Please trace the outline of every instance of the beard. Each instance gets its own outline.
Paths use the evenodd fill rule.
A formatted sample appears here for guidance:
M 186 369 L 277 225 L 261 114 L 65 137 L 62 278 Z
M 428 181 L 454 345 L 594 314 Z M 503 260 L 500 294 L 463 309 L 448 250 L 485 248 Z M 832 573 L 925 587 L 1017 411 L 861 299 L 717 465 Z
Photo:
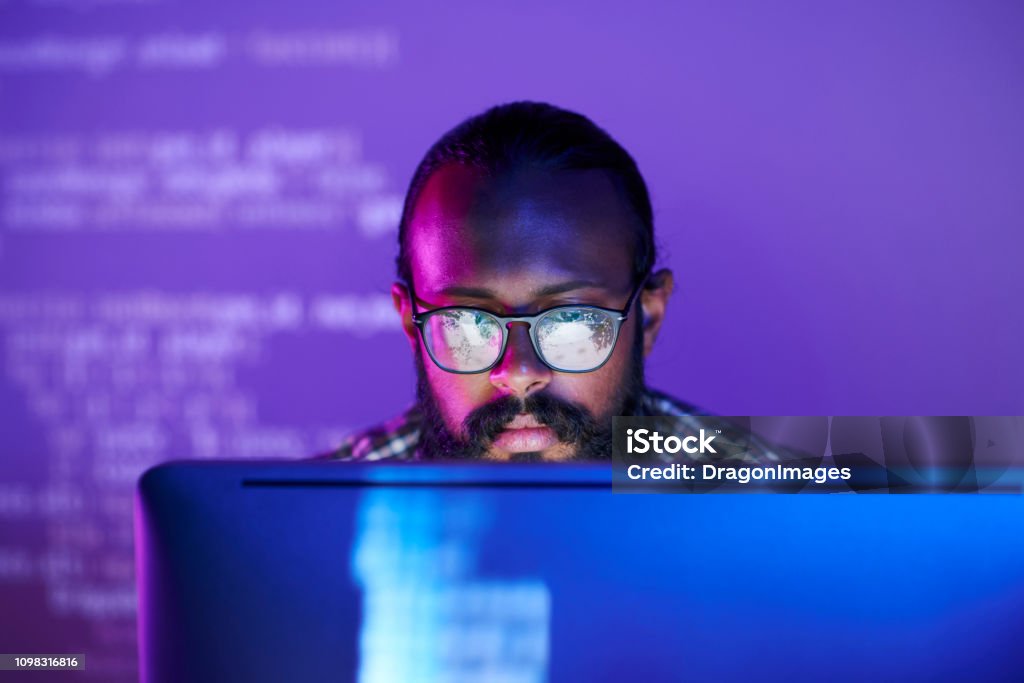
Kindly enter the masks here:
M 428 459 L 479 459 L 486 456 L 495 439 L 517 415 L 527 414 L 554 431 L 560 442 L 573 447 L 572 460 L 606 460 L 611 458 L 612 434 L 611 415 L 634 415 L 639 407 L 644 388 L 642 330 L 639 319 L 630 364 L 615 393 L 610 414 L 602 419 L 597 418 L 586 407 L 541 391 L 526 397 L 506 396 L 474 409 L 462 422 L 462 436 L 454 433 L 447 427 L 437 399 L 428 380 L 421 349 L 417 348 L 415 358 L 417 377 L 417 398 L 422 414 L 422 423 L 419 447 L 421 457 Z M 534 462 L 544 460 L 540 452 L 511 453 L 510 460 L 516 462 Z

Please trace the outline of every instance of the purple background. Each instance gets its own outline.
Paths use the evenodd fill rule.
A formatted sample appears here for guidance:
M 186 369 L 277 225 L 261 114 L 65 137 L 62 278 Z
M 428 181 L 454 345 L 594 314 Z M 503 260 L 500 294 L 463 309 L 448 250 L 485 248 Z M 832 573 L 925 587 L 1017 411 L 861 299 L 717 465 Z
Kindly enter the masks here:
M 591 3 L 380 3 L 372 9 L 335 3 L 5 1 L 0 3 L 0 599 L 0 651 L 86 651 L 96 680 L 134 679 L 130 496 L 136 475 L 158 461 L 183 457 L 297 457 L 327 448 L 351 429 L 389 417 L 412 398 L 412 366 L 406 345 L 385 306 L 393 271 L 395 210 L 414 167 L 429 144 L 456 122 L 495 103 L 524 98 L 549 101 L 587 114 L 633 153 L 651 188 L 663 263 L 676 271 L 677 295 L 648 371 L 651 384 L 720 414 L 1018 414 L 1024 412 L 1024 314 L 1020 306 L 1024 161 L 1024 8 L 1017 2 L 746 2 L 628 3 L 614 10 Z M 340 153 L 320 159 L 323 136 L 277 148 L 304 159 L 268 161 L 254 141 L 270 132 L 343 129 Z M 203 312 L 110 314 L 102 303 L 118 295 L 182 303 L 200 295 L 212 302 Z M 205 140 L 216 132 L 239 143 L 235 156 L 200 159 L 145 136 L 185 133 Z M 208 218 L 193 224 L 146 214 L 159 204 L 210 209 Z M 253 205 L 320 215 L 310 221 L 245 218 Z M 108 40 L 107 63 L 81 67 L 81 41 Z M 240 174 L 218 203 L 202 197 L 229 166 Z M 117 136 L 143 136 L 138 157 L 111 152 Z M 109 190 L 110 173 L 146 183 L 141 191 Z M 357 319 L 374 321 L 364 334 L 352 330 Z M 226 298 L 249 312 L 233 319 Z

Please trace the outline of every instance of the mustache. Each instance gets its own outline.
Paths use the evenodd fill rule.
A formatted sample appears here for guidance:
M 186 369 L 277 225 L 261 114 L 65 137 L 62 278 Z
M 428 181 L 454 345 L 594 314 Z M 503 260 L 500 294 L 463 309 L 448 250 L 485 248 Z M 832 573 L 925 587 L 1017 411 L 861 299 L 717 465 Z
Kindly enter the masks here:
M 515 396 L 507 396 L 479 407 L 467 415 L 463 422 L 463 431 L 479 444 L 490 444 L 516 416 L 523 414 L 531 415 L 540 423 L 552 429 L 563 443 L 581 445 L 601 431 L 601 427 L 587 409 L 566 400 L 541 392 L 522 399 Z
M 510 421 L 520 414 L 530 414 L 539 422 L 553 429 L 560 441 L 574 446 L 575 458 L 579 460 L 606 460 L 610 458 L 612 438 L 610 419 L 600 424 L 589 410 L 574 403 L 551 396 L 543 390 L 522 400 L 514 397 L 504 397 L 473 410 L 461 423 L 461 434 L 455 434 L 446 427 L 440 404 L 428 379 L 424 364 L 424 355 L 418 347 L 414 358 L 416 366 L 416 394 L 422 415 L 419 450 L 423 458 L 431 460 L 459 460 L 480 458 L 486 455 L 497 435 L 507 427 Z M 638 334 L 633 350 L 632 366 L 613 402 L 613 414 L 634 415 L 640 403 L 644 385 L 642 336 Z M 517 453 L 510 458 L 515 461 L 541 460 L 539 454 Z

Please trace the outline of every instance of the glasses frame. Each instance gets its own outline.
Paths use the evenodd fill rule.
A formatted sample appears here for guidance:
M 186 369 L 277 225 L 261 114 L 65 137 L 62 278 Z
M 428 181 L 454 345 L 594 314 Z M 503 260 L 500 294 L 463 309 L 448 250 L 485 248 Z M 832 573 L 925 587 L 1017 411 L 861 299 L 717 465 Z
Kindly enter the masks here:
M 405 283 L 409 291 L 413 310 L 412 321 L 419 331 L 424 346 L 433 363 L 442 370 L 454 374 L 479 374 L 488 372 L 501 363 L 506 351 L 509 337 L 509 323 L 526 323 L 534 352 L 539 360 L 551 370 L 562 373 L 582 374 L 596 371 L 605 365 L 614 353 L 622 325 L 627 320 L 638 295 L 646 286 L 649 276 L 645 276 L 633 290 L 623 310 L 587 304 L 565 304 L 544 309 L 532 315 L 518 316 L 508 316 L 496 314 L 486 309 L 470 306 L 449 306 L 423 311 L 417 309 L 417 296 L 411 283 Z M 613 337 L 607 357 L 598 365 L 588 370 L 569 370 L 560 368 L 547 361 L 540 348 L 536 333 L 538 321 L 553 312 L 566 309 L 595 309 L 612 315 Z M 433 315 L 452 310 L 466 310 L 486 315 L 498 321 L 502 336 L 501 347 L 495 361 L 483 369 L 471 371 L 449 369 L 437 361 L 424 334 L 424 325 Z

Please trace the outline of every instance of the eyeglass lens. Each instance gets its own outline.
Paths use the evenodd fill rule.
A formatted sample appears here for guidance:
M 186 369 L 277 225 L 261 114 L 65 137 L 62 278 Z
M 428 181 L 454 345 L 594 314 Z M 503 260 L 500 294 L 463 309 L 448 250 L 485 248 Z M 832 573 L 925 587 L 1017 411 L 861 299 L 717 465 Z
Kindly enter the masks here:
M 559 370 L 583 372 L 595 369 L 606 361 L 612 350 L 616 332 L 615 317 L 611 313 L 591 308 L 566 308 L 552 311 L 538 320 L 535 335 L 542 359 L 549 365 Z M 423 326 L 423 337 L 428 350 L 435 362 L 443 368 L 459 372 L 479 372 L 489 367 L 497 361 L 502 349 L 503 332 L 501 322 L 484 312 L 466 309 L 451 309 L 428 315 Z

